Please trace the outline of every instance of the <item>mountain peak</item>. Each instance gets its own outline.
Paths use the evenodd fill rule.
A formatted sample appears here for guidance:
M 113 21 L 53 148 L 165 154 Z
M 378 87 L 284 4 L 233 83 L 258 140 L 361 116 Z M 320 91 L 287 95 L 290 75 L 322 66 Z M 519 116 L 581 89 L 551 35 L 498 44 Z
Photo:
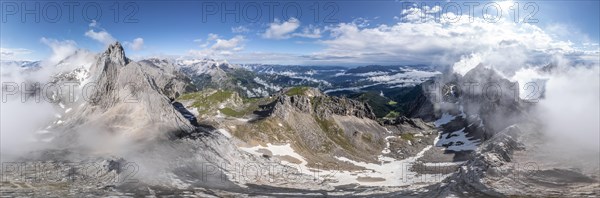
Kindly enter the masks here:
M 126 65 L 128 62 L 128 61 L 125 55 L 124 49 L 121 44 L 118 41 L 113 44 L 109 45 L 107 50 L 103 53 L 107 56 L 113 61 L 122 65 Z

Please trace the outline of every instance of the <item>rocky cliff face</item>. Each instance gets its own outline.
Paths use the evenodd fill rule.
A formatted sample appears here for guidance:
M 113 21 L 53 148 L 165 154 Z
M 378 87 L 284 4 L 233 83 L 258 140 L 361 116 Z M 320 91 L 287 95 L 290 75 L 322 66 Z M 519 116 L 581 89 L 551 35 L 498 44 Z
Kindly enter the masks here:
M 470 151 L 475 149 L 477 144 L 491 138 L 497 133 L 505 128 L 522 120 L 526 113 L 529 104 L 522 102 L 519 98 L 517 85 L 502 77 L 492 69 L 479 65 L 462 76 L 455 74 L 448 74 L 422 84 L 423 92 L 415 101 L 410 116 L 420 118 L 429 121 L 434 121 L 435 125 L 441 129 L 439 146 L 452 147 L 460 151 Z M 474 146 L 468 148 L 463 145 L 473 144 Z M 462 136 L 465 138 L 452 138 Z M 449 140 L 456 139 L 456 141 Z
M 176 78 L 168 78 L 161 75 L 173 75 L 167 72 L 163 74 L 165 68 L 154 67 L 153 64 L 134 62 L 126 58 L 122 46 L 117 43 L 110 46 L 97 60 L 90 69 L 91 76 L 90 81 L 95 89 L 89 92 L 88 103 L 78 107 L 69 120 L 65 120 L 65 125 L 70 127 L 84 123 L 89 123 L 108 133 L 126 134 L 131 137 L 143 139 L 162 137 L 166 137 L 169 132 L 177 133 L 182 132 L 190 133 L 196 129 L 178 112 L 174 109 L 168 96 L 169 94 L 173 95 L 184 90 L 171 90 L 174 81 L 181 86 L 186 82 L 177 82 Z
M 415 100 L 409 103 L 408 112 L 408 117 L 416 118 L 420 118 L 426 121 L 430 122 L 436 119 L 434 103 L 436 102 L 435 99 L 436 96 L 431 94 L 431 90 L 432 86 L 435 86 L 432 81 L 426 81 L 416 88 L 420 89 L 419 90 Z
M 320 118 L 325 119 L 331 118 L 333 115 L 344 116 L 351 116 L 359 118 L 376 119 L 376 118 L 372 110 L 368 104 L 347 98 L 341 97 L 328 96 L 322 93 L 317 88 L 300 87 L 291 89 L 301 89 L 299 93 L 289 94 L 289 92 L 294 90 L 289 89 L 285 91 L 277 97 L 277 99 L 273 105 L 273 114 L 274 114 L 280 117 L 285 117 L 288 111 L 292 109 L 305 113 L 313 114 Z
M 482 65 L 480 65 L 466 73 L 464 77 L 456 81 L 461 87 L 462 96 L 460 96 L 465 113 L 469 115 L 477 115 L 483 121 L 486 132 L 484 137 L 489 138 L 494 134 L 512 125 L 521 121 L 527 115 L 526 111 L 530 104 L 524 102 L 519 98 L 518 89 L 519 85 L 511 82 L 501 76 L 495 71 Z
M 185 93 L 189 92 L 193 92 L 199 90 L 193 84 L 191 79 L 183 73 L 179 71 L 176 65 L 169 61 L 164 59 L 148 59 L 137 62 L 144 68 L 148 68 L 146 71 L 150 76 L 154 76 L 154 82 L 159 89 L 162 94 L 172 99 L 174 99 Z
M 536 157 L 542 142 L 543 135 L 539 133 L 538 128 L 535 123 L 521 122 L 496 133 L 492 138 L 481 144 L 470 160 L 459 168 L 458 172 L 454 173 L 441 184 L 434 187 L 439 189 L 436 196 L 456 196 L 463 197 L 474 196 L 497 197 L 523 196 L 560 197 L 592 197 L 598 194 L 599 183 L 597 179 L 598 175 L 597 165 L 586 164 L 586 168 L 575 168 L 557 160 L 548 159 L 547 150 L 543 158 Z
M 325 95 L 317 89 L 305 87 L 296 87 L 285 90 L 274 96 L 272 102 L 261 106 L 255 113 L 261 117 L 242 127 L 238 126 L 233 130 L 235 135 L 248 142 L 291 143 L 293 148 L 308 160 L 308 165 L 314 167 L 325 164 L 332 166 L 343 164 L 333 156 L 344 157 L 361 161 L 375 162 L 384 147 L 384 134 L 387 133 L 385 128 L 374 120 L 375 117 L 369 106 L 364 103 L 345 98 L 334 97 Z

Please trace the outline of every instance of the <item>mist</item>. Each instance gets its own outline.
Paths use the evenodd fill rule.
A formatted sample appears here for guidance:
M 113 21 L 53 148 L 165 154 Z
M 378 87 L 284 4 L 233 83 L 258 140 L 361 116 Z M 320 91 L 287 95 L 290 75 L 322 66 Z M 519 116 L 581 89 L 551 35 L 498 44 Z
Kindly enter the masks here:
M 76 94 L 77 90 L 73 93 L 68 93 L 69 89 L 61 85 L 44 87 L 52 81 L 54 76 L 63 72 L 68 72 L 80 67 L 87 68 L 94 62 L 94 54 L 86 50 L 79 49 L 74 41 L 60 41 L 53 39 L 42 38 L 40 42 L 47 45 L 52 51 L 51 55 L 45 59 L 38 62 L 36 66 L 24 67 L 8 62 L 1 62 L 2 88 L 0 92 L 2 96 L 1 127 L 1 153 L 3 161 L 14 159 L 22 156 L 29 152 L 51 147 L 52 134 L 47 130 L 50 125 L 60 119 L 65 111 L 50 97 L 55 94 L 59 97 L 63 95 Z M 40 86 L 37 90 L 33 88 L 36 84 Z M 64 100 L 65 105 L 70 101 Z
M 600 128 L 599 124 L 600 116 L 600 96 L 599 67 L 596 65 L 591 67 L 581 66 L 569 67 L 551 74 L 545 86 L 545 98 L 539 101 L 537 105 L 536 114 L 544 125 L 544 133 L 548 135 L 556 144 L 553 145 L 565 151 L 575 152 L 588 151 L 599 153 Z
M 513 60 L 507 61 L 497 57 L 514 57 L 502 50 L 498 50 L 493 53 L 481 52 L 465 56 L 451 67 L 456 74 L 463 75 L 480 64 L 498 73 L 501 77 L 518 84 L 519 93 L 517 99 L 523 104 L 530 107 L 520 114 L 525 115 L 524 119 L 514 119 L 510 117 L 497 116 L 490 122 L 499 123 L 511 123 L 515 124 L 527 122 L 536 126 L 530 130 L 521 131 L 529 135 L 536 134 L 533 139 L 523 140 L 530 150 L 530 154 L 540 162 L 551 164 L 556 167 L 563 166 L 576 167 L 590 171 L 597 171 L 600 151 L 600 127 L 599 123 L 600 117 L 600 65 L 596 62 L 585 61 L 562 54 L 546 54 L 544 61 L 529 57 L 517 56 Z M 477 101 L 468 101 L 470 106 L 478 106 Z M 483 94 L 480 92 L 470 92 L 476 94 Z

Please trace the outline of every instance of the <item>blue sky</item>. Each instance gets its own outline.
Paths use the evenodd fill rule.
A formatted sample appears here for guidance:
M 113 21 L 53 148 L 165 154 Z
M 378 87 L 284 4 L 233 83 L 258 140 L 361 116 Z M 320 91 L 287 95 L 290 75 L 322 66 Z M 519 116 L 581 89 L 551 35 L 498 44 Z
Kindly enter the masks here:
M 534 50 L 560 48 L 569 54 L 573 51 L 598 52 L 600 7 L 599 1 L 497 1 L 440 1 L 414 2 L 392 1 L 285 1 L 278 2 L 270 1 L 167 1 L 155 0 L 143 2 L 87 1 L 73 2 L 73 22 L 69 18 L 69 7 L 59 1 L 1 1 L 0 43 L 4 59 L 18 59 L 41 60 L 55 53 L 45 40 L 54 40 L 58 42 L 70 41 L 79 47 L 101 53 L 109 41 L 117 40 L 125 44 L 128 55 L 135 58 L 162 56 L 208 57 L 228 60 L 235 63 L 318 64 L 323 65 L 366 64 L 439 64 L 450 63 L 456 59 L 448 56 L 459 56 L 477 51 L 496 44 L 492 42 L 459 39 L 450 41 L 446 44 L 431 38 L 426 32 L 431 31 L 444 35 L 444 31 L 455 34 L 465 28 L 514 28 L 507 33 L 496 35 L 491 32 L 481 32 L 492 37 L 503 36 L 507 40 L 515 39 Z M 482 18 L 485 6 L 491 3 L 501 5 L 504 22 L 489 22 L 458 25 L 459 22 L 437 23 L 441 26 L 433 30 L 426 20 L 432 18 L 439 21 L 446 13 L 459 14 L 453 5 L 459 5 L 463 16 L 470 10 L 465 4 L 480 4 L 474 8 L 475 18 Z M 507 7 L 518 4 L 520 20 L 535 9 L 533 19 L 537 19 L 536 23 L 513 22 L 515 12 Z M 34 14 L 24 14 L 23 6 L 38 13 L 40 21 L 36 23 Z M 540 41 L 549 43 L 543 46 L 528 43 L 537 38 L 548 36 Z M 463 45 L 467 45 L 458 52 L 449 45 Z M 538 27 L 543 35 L 533 38 L 527 36 L 538 32 Z M 238 5 L 237 10 L 222 16 L 228 9 L 234 9 Z M 446 61 L 432 61 L 432 56 L 436 59 L 451 59 Z M 488 6 L 488 14 L 496 12 Z M 60 6 L 60 15 L 56 11 L 56 5 Z M 410 16 L 418 16 L 419 20 L 415 21 Z M 485 41 L 491 38 L 479 37 Z M 257 15 L 256 10 L 260 10 L 261 15 Z M 409 32 L 405 28 L 415 28 Z M 441 10 L 434 9 L 437 4 Z M 271 14 L 269 5 L 273 5 Z M 96 10 L 102 11 L 99 16 Z

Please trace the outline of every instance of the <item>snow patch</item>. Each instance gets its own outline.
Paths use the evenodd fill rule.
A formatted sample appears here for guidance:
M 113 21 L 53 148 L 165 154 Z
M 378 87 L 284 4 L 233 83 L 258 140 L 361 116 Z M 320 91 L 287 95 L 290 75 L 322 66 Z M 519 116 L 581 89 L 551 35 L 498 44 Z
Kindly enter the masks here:
M 478 145 L 479 145 L 480 141 L 478 140 L 469 139 L 464 131 L 465 128 L 462 129 L 457 131 L 446 133 L 441 134 L 435 139 L 434 144 L 437 147 L 446 147 L 445 151 L 446 150 L 457 151 L 461 151 L 476 150 Z
M 259 145 L 254 147 L 248 148 L 240 147 L 241 150 L 260 156 L 264 154 L 257 152 L 261 149 L 265 149 L 268 150 L 275 156 L 290 156 L 297 159 L 301 161 L 300 167 L 301 166 L 307 170 L 309 169 L 305 166 L 307 163 L 307 161 L 293 149 L 289 143 L 284 145 L 274 145 L 270 143 L 268 143 L 266 147 Z M 301 169 L 298 170 L 301 171 Z
M 344 171 L 338 172 L 335 176 L 339 181 L 336 185 L 350 184 L 355 183 L 366 186 L 403 186 L 422 183 L 438 182 L 449 176 L 450 174 L 442 175 L 444 174 L 419 174 L 411 170 L 412 165 L 415 161 L 423 156 L 426 151 L 432 148 L 432 146 L 428 146 L 421 151 L 417 155 L 401 160 L 396 160 L 392 158 L 380 156 L 381 164 L 358 162 L 342 157 L 335 157 L 339 160 L 353 164 L 368 169 L 363 171 Z M 359 177 L 366 178 L 380 178 L 385 179 L 382 181 L 376 180 L 367 182 L 358 180 Z
M 450 121 L 454 120 L 456 116 L 453 116 L 448 113 L 443 113 L 441 118 L 435 121 L 434 124 L 437 127 L 439 127 L 450 122 Z
M 385 147 L 382 151 L 383 154 L 387 154 L 391 152 L 390 148 L 390 144 L 389 139 L 392 138 L 397 138 L 394 136 L 388 136 L 384 138 L 385 142 L 386 142 L 386 146 Z M 387 128 L 386 129 L 387 131 Z

